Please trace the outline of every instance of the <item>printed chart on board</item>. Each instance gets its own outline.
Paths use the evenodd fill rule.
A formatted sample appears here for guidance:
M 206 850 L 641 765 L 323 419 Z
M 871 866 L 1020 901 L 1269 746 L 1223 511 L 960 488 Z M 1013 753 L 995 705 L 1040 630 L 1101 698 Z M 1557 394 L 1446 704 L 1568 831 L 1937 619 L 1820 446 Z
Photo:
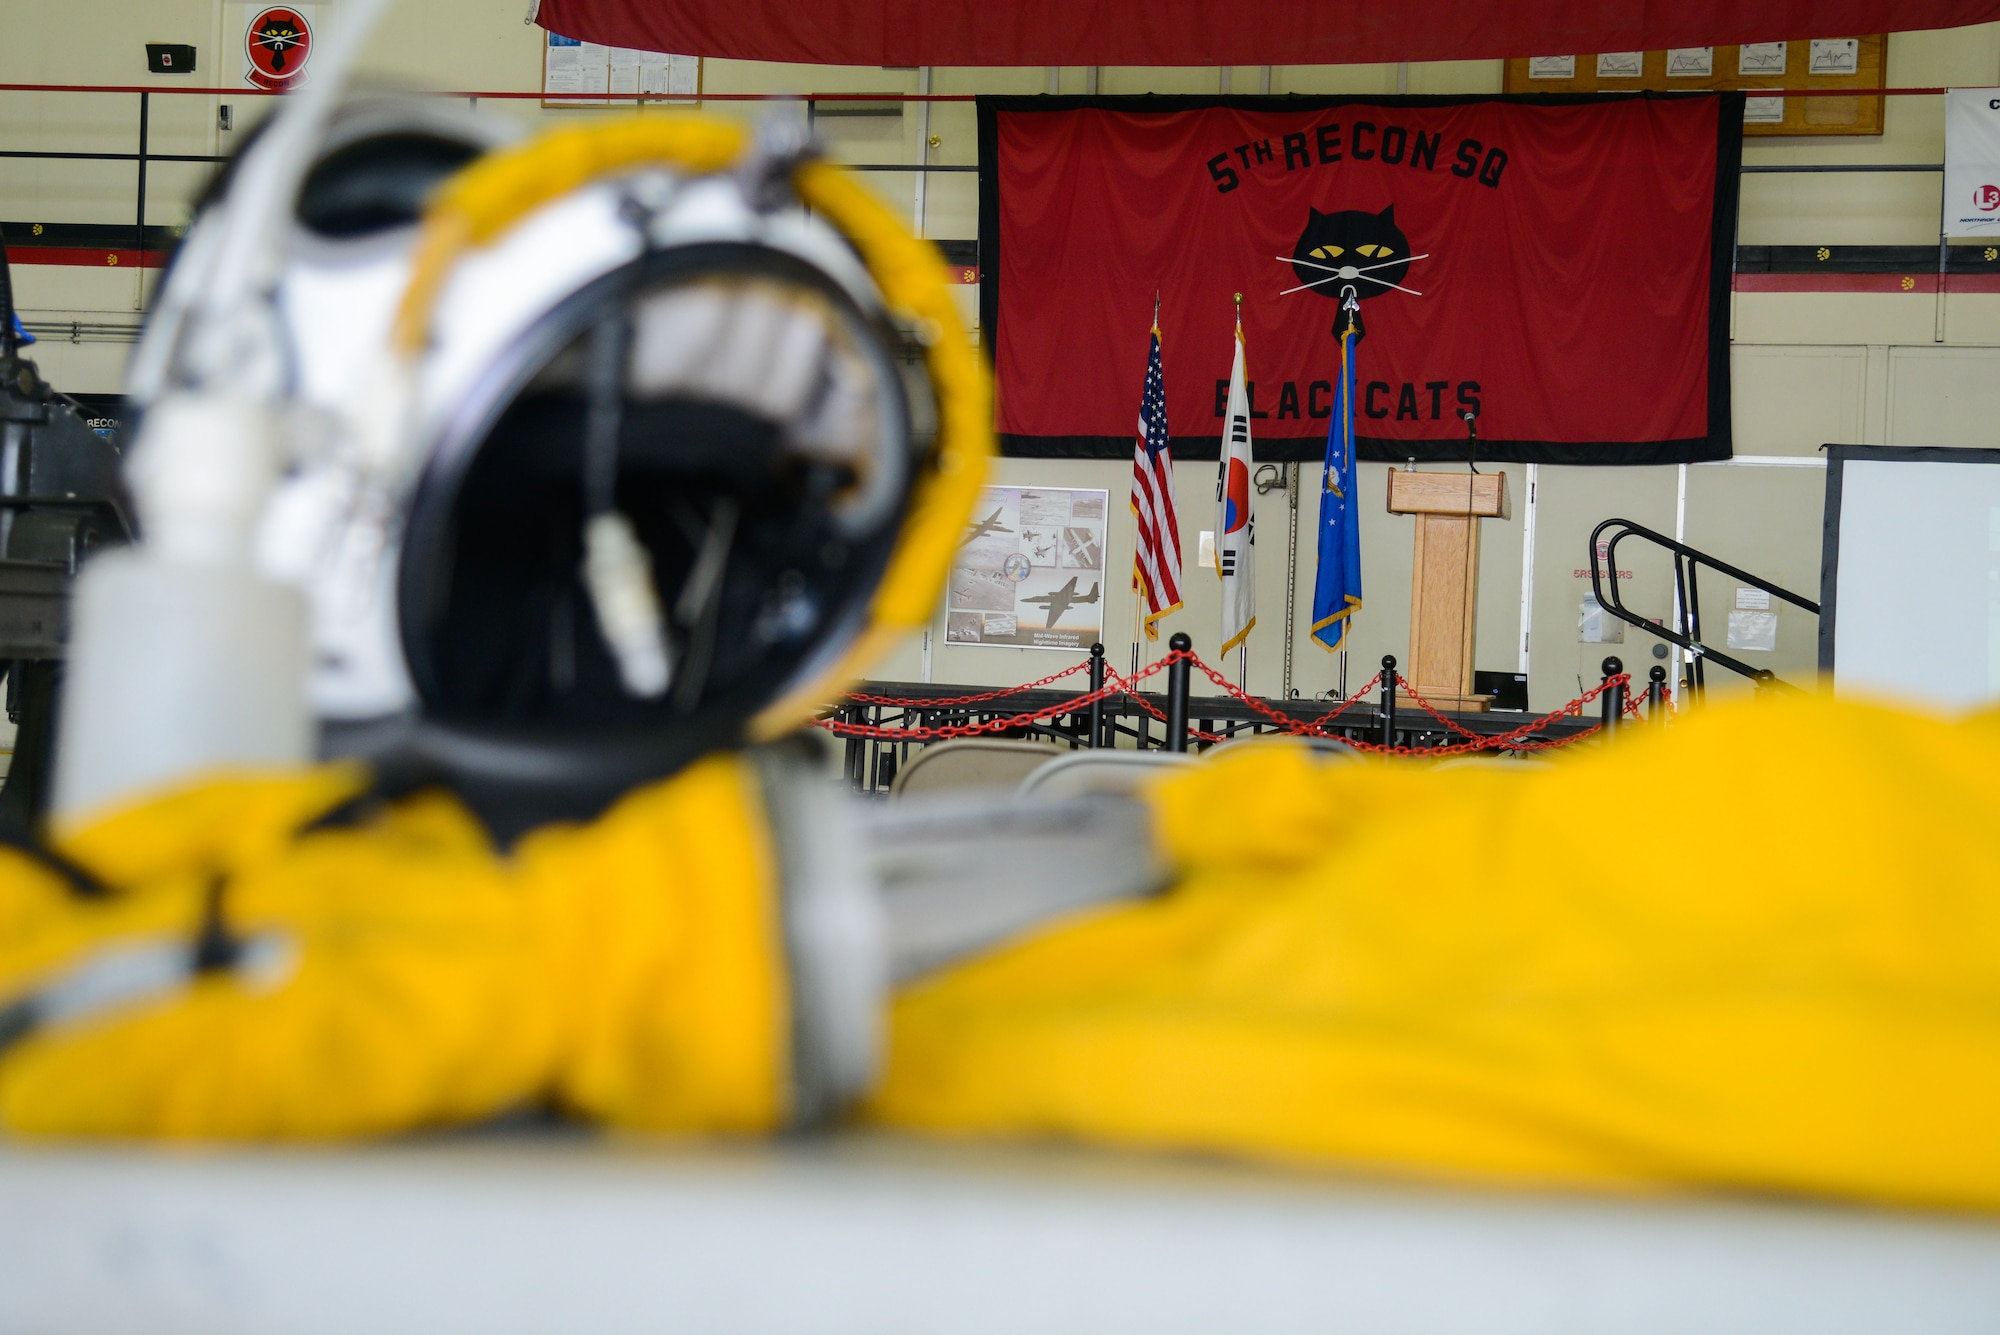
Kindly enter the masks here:
M 950 643 L 1083 651 L 1102 638 L 1107 490 L 987 486 L 983 491 L 953 564 L 947 596 L 946 640 Z

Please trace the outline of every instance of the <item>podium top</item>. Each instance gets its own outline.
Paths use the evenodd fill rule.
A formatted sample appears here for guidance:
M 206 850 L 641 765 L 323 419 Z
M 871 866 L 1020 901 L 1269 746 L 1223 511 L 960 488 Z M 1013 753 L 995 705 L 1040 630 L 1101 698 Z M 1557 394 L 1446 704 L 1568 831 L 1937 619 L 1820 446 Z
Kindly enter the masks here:
M 1468 471 L 1406 471 L 1393 468 L 1389 473 L 1387 511 L 1399 514 L 1432 514 L 1508 518 L 1511 514 L 1504 472 L 1473 474 Z

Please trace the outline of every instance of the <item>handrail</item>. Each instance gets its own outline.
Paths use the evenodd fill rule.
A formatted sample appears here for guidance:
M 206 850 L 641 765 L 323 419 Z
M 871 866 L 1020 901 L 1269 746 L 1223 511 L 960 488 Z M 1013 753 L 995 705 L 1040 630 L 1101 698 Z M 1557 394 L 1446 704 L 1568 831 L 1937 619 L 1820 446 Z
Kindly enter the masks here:
M 1591 585 L 1597 604 L 1620 619 L 1676 644 L 1692 656 L 1688 685 L 1695 696 L 1705 692 L 1704 662 L 1711 660 L 1762 685 L 1779 684 L 1774 672 L 1747 663 L 1702 642 L 1697 570 L 1704 566 L 1792 603 L 1816 616 L 1820 613 L 1819 604 L 1769 581 L 1630 520 L 1613 517 L 1594 527 L 1589 539 Z M 1616 549 L 1623 540 L 1636 536 L 1673 553 L 1676 590 L 1682 625 L 1670 628 L 1625 608 L 1616 583 Z M 1605 570 L 1612 572 L 1610 593 L 1607 597 L 1604 580 Z M 1600 536 L 1613 527 L 1619 531 L 1600 544 Z

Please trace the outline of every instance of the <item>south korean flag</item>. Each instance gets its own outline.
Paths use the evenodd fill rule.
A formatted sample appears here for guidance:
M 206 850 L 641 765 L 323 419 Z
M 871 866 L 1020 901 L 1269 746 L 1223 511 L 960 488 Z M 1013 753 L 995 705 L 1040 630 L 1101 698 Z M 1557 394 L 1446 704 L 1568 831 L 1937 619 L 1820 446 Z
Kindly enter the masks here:
M 1225 655 L 1242 645 L 1255 624 L 1254 524 L 1251 507 L 1251 416 L 1246 380 L 1245 349 L 1239 314 L 1234 338 L 1233 361 L 1218 476 L 1215 549 L 1217 573 L 1221 583 L 1221 653 Z

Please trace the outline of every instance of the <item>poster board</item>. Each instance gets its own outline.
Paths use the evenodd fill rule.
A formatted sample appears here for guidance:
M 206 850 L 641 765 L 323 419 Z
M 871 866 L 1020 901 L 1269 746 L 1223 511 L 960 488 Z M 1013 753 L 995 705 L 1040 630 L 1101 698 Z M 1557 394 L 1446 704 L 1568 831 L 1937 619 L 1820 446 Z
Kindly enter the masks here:
M 1656 51 L 1593 53 L 1509 59 L 1505 64 L 1504 91 L 1515 94 L 1706 91 L 1746 91 L 1745 136 L 1881 135 L 1885 97 L 1868 91 L 1885 87 L 1887 35 Z M 1756 95 L 1758 88 L 1853 90 L 1854 97 L 1781 98 Z
M 567 108 L 611 105 L 609 95 L 628 97 L 637 94 L 658 96 L 671 101 L 696 101 L 701 91 L 702 65 L 700 57 L 608 46 L 546 32 L 544 46 L 543 107 Z
M 1953 88 L 1947 95 L 1945 148 L 1944 235 L 1951 238 L 1990 238 L 2000 234 L 2000 88 Z
M 947 591 L 946 640 L 950 644 L 1084 651 L 1103 638 L 1107 490 L 989 485 L 982 492 L 964 541 L 955 555 Z

